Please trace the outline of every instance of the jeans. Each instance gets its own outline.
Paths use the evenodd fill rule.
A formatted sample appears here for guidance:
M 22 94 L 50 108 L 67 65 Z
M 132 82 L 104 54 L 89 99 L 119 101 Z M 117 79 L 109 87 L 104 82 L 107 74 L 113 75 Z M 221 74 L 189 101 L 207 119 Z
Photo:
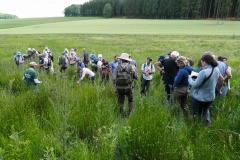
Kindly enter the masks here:
M 199 119 L 201 119 L 204 125 L 211 125 L 211 122 L 209 109 L 210 105 L 212 102 L 213 101 L 207 102 L 205 102 L 199 101 L 193 97 L 192 100 L 192 111 L 193 117 L 194 119 L 196 115 Z
M 219 95 L 220 98 L 224 98 L 225 97 L 227 93 L 229 88 L 228 89 L 228 85 L 224 85 L 221 90 L 222 92 L 223 93 Z
M 151 80 L 147 80 L 143 78 L 142 79 L 141 92 L 139 93 L 146 95 L 146 93 L 150 92 L 149 91 L 150 86 L 151 82 Z

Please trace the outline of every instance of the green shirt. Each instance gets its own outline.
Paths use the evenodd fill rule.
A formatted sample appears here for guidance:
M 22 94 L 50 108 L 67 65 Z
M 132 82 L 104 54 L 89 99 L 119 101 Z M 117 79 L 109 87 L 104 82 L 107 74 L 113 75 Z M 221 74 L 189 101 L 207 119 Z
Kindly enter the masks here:
M 25 84 L 29 87 L 32 85 L 36 85 L 36 82 L 35 84 L 34 79 L 37 79 L 37 75 L 35 71 L 31 68 L 30 68 L 26 70 L 24 74 L 24 80 Z

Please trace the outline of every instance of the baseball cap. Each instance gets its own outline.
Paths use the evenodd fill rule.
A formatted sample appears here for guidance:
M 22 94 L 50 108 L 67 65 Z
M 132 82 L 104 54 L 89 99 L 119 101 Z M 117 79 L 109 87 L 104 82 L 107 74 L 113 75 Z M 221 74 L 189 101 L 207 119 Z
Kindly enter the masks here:
M 147 60 L 152 61 L 152 57 L 149 56 L 147 59 Z

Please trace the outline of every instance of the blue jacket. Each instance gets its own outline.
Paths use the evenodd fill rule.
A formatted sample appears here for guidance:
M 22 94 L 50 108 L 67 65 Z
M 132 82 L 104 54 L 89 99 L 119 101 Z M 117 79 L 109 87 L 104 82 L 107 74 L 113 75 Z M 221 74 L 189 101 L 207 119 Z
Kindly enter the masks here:
M 187 87 L 189 86 L 188 80 L 188 76 L 190 75 L 193 70 L 194 69 L 190 66 L 185 66 L 181 68 L 180 68 L 177 74 L 177 75 L 174 80 L 173 88 L 178 87 L 178 88 Z
M 204 84 L 202 84 L 204 80 L 205 79 L 209 76 L 212 70 L 212 66 L 204 66 L 206 67 L 202 67 L 201 70 L 198 75 L 197 79 L 194 81 L 193 82 L 192 78 L 188 78 L 188 80 L 189 84 L 193 87 L 194 91 L 193 92 L 193 97 L 199 101 L 204 102 L 210 102 L 214 100 L 215 98 L 215 88 L 217 84 L 219 76 L 220 76 L 220 72 L 218 67 L 215 67 L 211 76 Z

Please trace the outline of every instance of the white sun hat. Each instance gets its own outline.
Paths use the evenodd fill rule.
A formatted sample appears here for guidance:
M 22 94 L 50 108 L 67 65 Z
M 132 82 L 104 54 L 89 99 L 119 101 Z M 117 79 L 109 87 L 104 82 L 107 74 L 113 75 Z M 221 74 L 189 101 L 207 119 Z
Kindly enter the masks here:
M 117 58 L 122 59 L 127 61 L 131 61 L 133 60 L 129 59 L 129 54 L 125 53 L 122 53 L 120 57 Z

